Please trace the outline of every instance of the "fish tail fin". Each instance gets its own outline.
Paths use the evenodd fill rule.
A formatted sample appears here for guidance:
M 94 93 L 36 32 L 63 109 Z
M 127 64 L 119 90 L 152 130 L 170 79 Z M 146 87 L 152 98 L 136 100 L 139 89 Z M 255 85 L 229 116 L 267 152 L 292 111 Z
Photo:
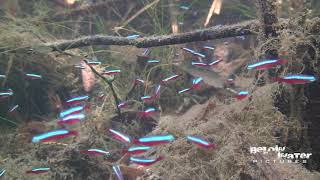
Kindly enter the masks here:
M 92 106 L 91 103 L 87 103 L 89 104 L 85 105 L 84 109 L 85 107 L 85 110 L 90 110 Z
M 70 136 L 71 135 L 78 136 L 78 132 L 76 131 L 69 131 Z
M 280 82 L 281 80 L 281 78 L 277 77 L 271 77 L 272 82 L 273 81 Z
M 139 144 L 139 143 L 138 139 L 134 139 L 132 140 L 133 144 Z
M 63 125 L 63 121 L 62 120 L 58 120 L 57 124 L 59 125 Z
M 159 156 L 157 159 L 157 161 L 160 161 L 164 159 L 164 156 Z

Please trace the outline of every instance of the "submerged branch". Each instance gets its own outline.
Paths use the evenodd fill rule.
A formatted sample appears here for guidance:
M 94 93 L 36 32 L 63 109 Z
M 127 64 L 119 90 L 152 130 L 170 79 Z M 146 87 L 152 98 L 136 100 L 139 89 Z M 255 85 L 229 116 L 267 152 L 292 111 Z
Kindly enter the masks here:
M 122 37 L 103 35 L 86 36 L 77 39 L 46 43 L 44 46 L 49 47 L 53 49 L 53 51 L 62 51 L 70 49 L 77 48 L 94 45 L 107 45 L 130 46 L 135 46 L 139 48 L 143 48 L 161 46 L 169 45 L 180 44 L 191 42 L 211 40 L 238 36 L 249 35 L 255 34 L 259 26 L 259 22 L 255 20 L 252 20 L 241 23 L 232 25 L 216 26 L 209 28 L 183 33 L 159 36 L 154 36 L 142 38 L 134 39 L 129 39 L 125 37 Z

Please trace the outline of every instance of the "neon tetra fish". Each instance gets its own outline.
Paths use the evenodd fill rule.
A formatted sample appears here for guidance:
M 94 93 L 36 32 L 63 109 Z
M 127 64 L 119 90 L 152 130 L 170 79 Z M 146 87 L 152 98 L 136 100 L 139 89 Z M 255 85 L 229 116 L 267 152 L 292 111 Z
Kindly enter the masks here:
M 51 170 L 49 169 L 51 168 L 34 168 L 31 170 L 25 172 L 28 174 L 41 174 L 46 173 Z
M 192 61 L 192 65 L 200 67 L 207 67 L 208 65 L 208 64 L 201 62 Z
M 112 129 L 109 129 L 109 131 L 112 135 L 113 137 L 123 142 L 127 143 L 131 143 L 131 139 L 130 137 L 119 132 Z
M 152 165 L 156 163 L 164 158 L 165 157 L 161 156 L 160 157 L 153 159 L 140 158 L 136 157 L 130 157 L 130 161 L 136 164 L 143 166 L 148 166 Z
M 298 74 L 296 75 L 289 75 L 282 77 L 276 77 L 272 79 L 275 81 L 282 82 L 292 84 L 304 84 L 311 83 L 317 80 L 315 76 L 305 75 Z
M 191 88 L 188 88 L 178 91 L 178 94 L 182 94 L 183 93 L 188 92 L 192 89 Z
M 33 80 L 40 79 L 42 79 L 42 75 L 32 74 L 26 74 L 26 77 Z
M 129 147 L 126 151 L 125 149 L 125 153 L 127 153 L 131 155 L 135 155 L 144 153 L 151 149 L 151 147 L 147 146 L 133 146 Z
M 1 169 L 0 172 L 0 177 L 3 177 L 5 174 L 6 170 L 5 169 Z
M 9 89 L 6 91 L 0 92 L 0 99 L 4 99 L 9 97 L 13 95 L 14 94 L 12 90 L 13 89 Z
M 214 50 L 216 48 L 209 46 L 203 46 L 204 49 L 209 50 Z
M 217 59 L 219 60 L 216 60 L 208 64 L 208 66 L 214 66 L 218 64 L 223 60 L 221 59 Z
M 215 148 L 215 145 L 199 137 L 189 135 L 188 137 L 187 135 L 187 140 L 192 143 L 194 143 L 194 144 L 199 146 L 200 147 L 209 149 L 210 148 Z
M 161 62 L 158 60 L 148 60 L 147 63 L 150 64 L 156 64 Z
M 11 113 L 18 109 L 19 105 L 17 105 L 13 106 L 12 108 L 10 108 L 8 112 Z
M 63 111 L 59 113 L 60 118 L 62 118 L 66 116 L 74 114 L 78 114 L 86 110 L 87 109 L 91 108 L 90 107 L 89 105 L 83 105 L 79 106 L 76 106 Z
M 236 98 L 239 100 L 241 100 L 245 98 L 249 95 L 249 92 L 247 91 L 239 91 L 241 92 L 237 93 Z
M 67 130 L 62 129 L 64 130 L 56 130 L 47 132 L 40 135 L 35 136 L 32 138 L 32 142 L 34 143 L 41 142 L 47 142 L 56 140 L 64 138 L 71 136 L 76 136 L 79 134 L 75 131 L 71 131 Z
M 117 107 L 121 109 L 126 107 L 127 105 L 127 103 L 125 102 L 121 102 L 116 106 L 119 106 Z
M 100 156 L 105 155 L 110 155 L 110 152 L 99 149 L 89 149 L 87 150 L 81 150 L 80 153 L 90 155 Z
M 141 97 L 141 100 L 145 103 L 149 102 L 153 100 L 153 97 L 151 96 L 145 96 Z
M 198 77 L 198 78 L 193 79 L 191 89 L 199 89 L 201 86 L 201 82 L 203 82 L 203 78 L 202 77 Z
M 179 78 L 181 76 L 179 75 L 173 75 L 171 76 L 166 78 L 160 81 L 163 83 L 168 83 L 169 81 L 173 81 Z
M 101 61 L 91 61 L 85 60 L 85 62 L 89 65 L 101 65 L 102 64 Z
M 81 104 L 85 101 L 89 99 L 89 96 L 85 95 L 86 96 L 81 96 L 75 97 L 70 99 L 65 102 L 66 105 L 76 105 Z
M 137 83 L 144 84 L 145 83 L 144 80 L 140 79 L 135 79 L 135 84 L 139 84 Z
M 85 118 L 85 115 L 83 114 L 70 114 L 72 115 L 68 115 L 64 117 L 60 120 L 59 119 L 58 124 L 72 124 L 80 122 Z
M 144 118 L 142 117 L 147 117 L 151 116 L 156 113 L 159 112 L 154 108 L 149 108 L 144 111 L 142 111 L 138 113 L 139 117 Z
M 157 145 L 169 143 L 175 140 L 175 137 L 173 135 L 169 134 L 167 135 L 162 135 L 146 136 L 138 139 L 134 139 L 133 142 L 135 144 L 137 144 L 147 146 L 155 146 Z
M 140 35 L 136 34 L 131 34 L 133 35 L 129 35 L 125 38 L 131 39 L 135 39 L 140 38 Z
M 115 70 L 111 70 L 102 72 L 103 75 L 111 75 L 120 74 L 121 72 L 121 70 L 117 69 Z
M 254 64 L 248 65 L 247 69 L 249 70 L 253 70 L 253 69 L 257 70 L 261 70 L 271 68 L 276 66 L 279 65 L 283 64 L 287 62 L 287 60 L 283 59 L 273 59 L 269 60 L 266 60 L 255 63 Z
M 124 179 L 119 165 L 113 165 L 113 168 L 112 166 L 114 173 L 115 171 L 116 177 L 117 175 L 118 180 L 123 180 Z

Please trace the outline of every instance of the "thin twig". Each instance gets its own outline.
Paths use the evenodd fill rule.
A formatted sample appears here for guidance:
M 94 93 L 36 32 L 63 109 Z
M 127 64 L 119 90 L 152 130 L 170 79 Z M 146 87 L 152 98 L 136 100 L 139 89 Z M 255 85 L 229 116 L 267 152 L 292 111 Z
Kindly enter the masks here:
M 120 102 L 120 101 L 114 89 L 112 81 L 110 81 L 105 77 L 102 75 L 94 68 L 89 64 L 88 64 L 86 60 L 83 61 L 89 66 L 93 73 L 97 75 L 99 77 L 105 82 L 106 82 L 111 90 L 112 93 L 114 98 L 117 111 L 117 113 L 120 119 L 122 120 L 122 114 L 120 108 L 118 106 Z

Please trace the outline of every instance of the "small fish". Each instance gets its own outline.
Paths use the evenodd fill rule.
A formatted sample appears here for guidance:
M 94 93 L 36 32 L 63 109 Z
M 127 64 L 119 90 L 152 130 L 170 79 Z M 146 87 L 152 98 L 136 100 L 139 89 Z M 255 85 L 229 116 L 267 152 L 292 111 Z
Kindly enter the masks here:
M 201 82 L 203 82 L 203 78 L 201 77 L 200 77 L 193 79 L 192 84 L 191 90 L 192 89 L 199 89 L 201 85 Z
M 103 155 L 110 155 L 110 152 L 105 151 L 100 149 L 90 149 L 86 150 L 81 150 L 80 153 L 90 155 L 100 156 Z
M 203 46 L 204 49 L 209 50 L 214 50 L 216 48 L 209 46 Z
M 183 48 L 181 49 L 192 54 L 196 51 L 193 50 L 188 48 Z
M 84 96 L 80 96 L 76 97 L 70 99 L 65 102 L 66 105 L 76 105 L 81 104 L 85 101 L 89 99 L 89 96 L 85 95 Z
M 197 145 L 203 148 L 208 148 L 206 149 L 215 148 L 215 145 L 199 137 L 193 136 L 188 135 L 187 138 L 188 141 Z
M 105 96 L 105 94 L 101 92 L 98 94 L 98 98 L 100 101 L 101 99 L 102 101 Z
M 148 60 L 147 63 L 150 64 L 156 64 L 161 62 L 158 60 Z
M 181 94 L 187 92 L 191 90 L 191 88 L 188 88 L 178 91 L 178 94 Z
M 102 72 L 103 75 L 113 75 L 121 73 L 121 70 L 117 69 L 118 70 L 111 70 Z
M 123 142 L 127 143 L 131 143 L 131 138 L 126 135 L 123 134 L 119 132 L 112 129 L 109 129 L 109 131 L 112 135 L 113 137 Z
M 5 79 L 6 77 L 6 75 L 0 75 L 0 79 Z
M 139 157 L 130 157 L 130 161 L 136 164 L 143 166 L 149 166 L 153 164 L 158 162 L 159 161 L 163 159 L 163 157 L 161 156 L 155 159 L 137 158 Z
M 272 79 L 275 81 L 282 82 L 292 84 L 305 84 L 313 82 L 317 80 L 318 79 L 314 76 L 306 75 L 297 74 L 295 75 L 289 75 L 282 77 L 276 77 Z
M 59 139 L 65 138 L 69 136 L 76 136 L 79 134 L 75 131 L 71 131 L 67 130 L 62 129 L 64 130 L 56 130 L 47 132 L 40 135 L 35 136 L 32 138 L 32 142 L 34 143 L 41 142 L 46 142 L 53 141 Z
M 90 108 L 90 106 L 88 105 L 82 105 L 80 106 L 76 106 L 68 109 L 61 112 L 60 111 L 59 117 L 62 118 L 68 115 L 77 114 L 82 112 Z
M 125 102 L 121 102 L 117 105 L 119 106 L 117 107 L 121 109 L 126 107 L 127 105 L 127 103 Z
M 68 115 L 64 117 L 60 120 L 58 122 L 59 125 L 64 124 L 73 124 L 79 122 L 81 122 L 85 117 L 85 115 L 83 114 L 70 114 L 72 115 Z
M 10 108 L 8 112 L 11 113 L 18 109 L 19 105 L 17 105 L 13 106 L 12 108 Z
M 253 69 L 257 70 L 261 70 L 271 68 L 276 66 L 279 65 L 283 64 L 287 62 L 287 60 L 283 59 L 273 59 L 269 60 L 266 60 L 255 63 L 254 64 L 248 65 L 247 69 L 249 70 L 253 70 Z
M 75 68 L 80 69 L 85 69 L 87 68 L 81 65 L 74 65 Z
M 49 169 L 51 168 L 34 168 L 31 170 L 25 172 L 28 174 L 41 174 L 46 173 L 51 170 Z
M 145 83 L 144 80 L 140 79 L 135 79 L 135 83 L 138 84 L 136 83 L 144 84 Z
M 141 97 L 141 100 L 146 103 L 149 102 L 153 100 L 153 97 L 151 96 L 145 96 Z
M 101 61 L 91 61 L 85 60 L 85 62 L 89 65 L 101 65 L 102 64 Z
M 42 79 L 42 75 L 32 74 L 26 74 L 26 77 L 33 80 L 40 79 Z
M 13 89 L 9 89 L 6 91 L 0 92 L 0 99 L 4 99 L 9 97 L 13 95 L 14 94 L 12 90 Z
M 144 117 L 148 117 L 158 112 L 155 108 L 149 108 L 144 111 L 140 112 L 139 111 L 139 115 L 142 119 Z
M 181 8 L 179 9 L 188 10 L 190 9 L 190 7 L 183 5 L 179 7 Z
M 179 25 L 184 25 L 184 22 L 178 22 Z
M 249 92 L 247 91 L 240 91 L 236 96 L 237 99 L 240 100 L 244 99 L 245 98 L 249 95 Z
M 156 88 L 154 94 L 152 98 L 154 99 L 159 97 L 160 96 L 161 86 L 162 85 L 160 85 L 156 86 Z
M 218 59 L 218 60 L 212 62 L 207 65 L 212 66 L 216 65 L 222 61 L 222 59 Z
M 0 172 L 0 177 L 3 177 L 5 174 L 6 170 L 5 169 L 1 169 Z
M 150 48 L 146 48 L 143 53 L 143 54 L 141 55 L 146 56 L 150 55 L 151 51 L 151 49 Z
M 198 62 L 192 61 L 192 65 L 200 67 L 205 67 L 209 65 L 207 64 L 202 62 Z
M 205 58 L 206 56 L 204 54 L 196 52 L 193 52 L 192 54 L 200 57 L 201 58 Z
M 171 76 L 166 78 L 161 81 L 164 83 L 166 83 L 170 81 L 173 81 L 180 77 L 180 75 L 173 75 Z
M 113 165 L 113 167 L 112 167 L 118 179 L 119 180 L 123 180 L 124 179 L 119 165 Z
M 157 145 L 169 143 L 175 140 L 175 137 L 173 135 L 169 134 L 165 135 L 161 135 L 147 136 L 138 139 L 134 139 L 133 142 L 135 144 L 137 144 L 147 146 L 155 146 Z
M 130 35 L 125 38 L 131 39 L 135 39 L 140 38 L 140 35 L 136 34 L 132 34 L 134 35 Z
M 131 155 L 135 155 L 144 153 L 151 149 L 151 147 L 149 146 L 132 146 L 130 147 L 124 152 L 129 154 Z

